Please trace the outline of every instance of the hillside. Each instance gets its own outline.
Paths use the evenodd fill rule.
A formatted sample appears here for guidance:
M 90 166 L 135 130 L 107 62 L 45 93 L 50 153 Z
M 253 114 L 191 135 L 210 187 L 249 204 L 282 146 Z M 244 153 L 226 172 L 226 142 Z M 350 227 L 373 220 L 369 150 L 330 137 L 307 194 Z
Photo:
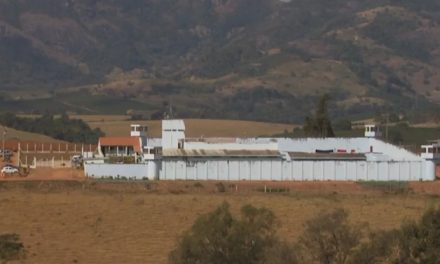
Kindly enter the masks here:
M 65 141 L 58 140 L 41 134 L 34 133 L 18 130 L 11 128 L 6 128 L 7 134 L 6 132 L 5 139 L 7 141 L 13 140 L 26 141 L 38 142 L 55 143 L 61 143 Z
M 324 93 L 330 93 L 333 99 L 332 114 L 338 117 L 359 118 L 385 112 L 394 112 L 419 121 L 438 118 L 440 97 L 440 2 L 433 0 L 410 1 L 392 0 L 338 0 L 334 1 L 320 0 L 131 0 L 64 0 L 0 0 L 0 110 L 26 113 L 61 112 L 66 111 L 83 114 L 134 114 L 158 119 L 171 107 L 176 117 L 241 119 L 283 122 L 299 122 L 310 112 L 317 98 Z

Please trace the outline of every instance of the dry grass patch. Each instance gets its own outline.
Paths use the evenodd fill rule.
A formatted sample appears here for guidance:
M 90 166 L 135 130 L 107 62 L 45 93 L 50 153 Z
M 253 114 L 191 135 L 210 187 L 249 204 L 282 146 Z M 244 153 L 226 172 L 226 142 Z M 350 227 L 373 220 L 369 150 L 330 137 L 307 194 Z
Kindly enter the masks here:
M 72 188 L 60 188 L 55 185 L 50 188 L 42 188 L 39 184 L 22 183 L 22 187 L 4 188 L 0 194 L 0 209 L 3 213 L 0 223 L 0 233 L 13 232 L 20 235 L 28 253 L 28 258 L 24 263 L 166 263 L 168 253 L 173 249 L 179 236 L 192 225 L 195 219 L 201 214 L 211 211 L 224 201 L 230 203 L 233 212 L 237 213 L 243 205 L 248 204 L 273 210 L 280 223 L 279 234 L 289 240 L 295 240 L 302 231 L 305 222 L 320 211 L 342 207 L 351 213 L 350 220 L 354 223 L 368 222 L 372 229 L 388 229 L 399 226 L 402 220 L 418 218 L 430 206 L 439 204 L 439 199 L 420 195 L 386 195 L 374 193 L 349 195 L 337 194 L 318 194 L 308 195 L 299 193 L 279 194 L 249 193 L 197 193 L 176 194 L 136 190 L 134 185 L 113 183 L 113 189 L 89 189 L 86 183 L 78 183 Z
M 281 134 L 286 130 L 291 132 L 296 125 L 273 123 L 257 122 L 251 121 L 229 120 L 196 119 L 195 119 L 185 119 L 186 131 L 186 135 L 189 137 L 255 137 L 265 135 Z M 103 120 L 98 120 L 85 117 L 84 120 L 93 128 L 99 128 L 108 135 L 115 136 L 120 136 L 129 135 L 130 128 L 130 124 L 136 124 L 147 125 L 149 129 L 149 135 L 155 137 L 161 137 L 161 121 L 141 121 L 119 120 L 113 119 L 109 117 Z
M 6 140 L 10 140 L 31 141 L 36 142 L 53 143 L 63 143 L 64 141 L 59 140 L 40 134 L 34 133 L 18 130 L 11 128 L 7 128 L 7 133 L 5 139 Z

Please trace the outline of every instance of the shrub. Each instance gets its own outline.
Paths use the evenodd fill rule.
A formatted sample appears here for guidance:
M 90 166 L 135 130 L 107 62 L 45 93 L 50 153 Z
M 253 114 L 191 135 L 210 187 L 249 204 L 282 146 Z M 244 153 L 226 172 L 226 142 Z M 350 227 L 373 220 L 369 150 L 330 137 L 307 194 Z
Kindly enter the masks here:
M 5 262 L 19 259 L 23 254 L 24 256 L 24 247 L 22 243 L 20 242 L 19 235 L 15 234 L 3 234 L 1 235 L 0 236 L 0 260 L 4 261 Z
M 418 222 L 410 222 L 403 224 L 400 229 L 384 232 L 373 235 L 368 242 L 364 243 L 354 255 L 352 262 L 357 264 L 370 263 L 393 263 L 408 264 L 417 263 L 432 264 L 437 263 L 440 258 L 440 208 L 428 210 Z
M 348 220 L 348 215 L 346 211 L 341 208 L 330 213 L 322 213 L 310 220 L 306 223 L 305 230 L 299 241 L 299 245 L 302 249 L 302 256 L 304 263 L 308 263 L 341 264 L 348 263 L 350 255 L 351 255 L 355 247 L 359 245 L 362 234 L 360 230 L 349 225 Z
M 197 188 L 203 188 L 204 187 L 202 183 L 198 182 L 196 182 L 196 184 L 195 182 L 193 186 Z
M 233 217 L 230 212 L 228 203 L 224 203 L 212 212 L 205 215 L 200 216 L 190 230 L 186 232 L 178 244 L 177 248 L 169 254 L 169 263 L 175 264 L 192 263 L 210 263 L 214 264 L 233 263 L 243 264 L 262 263 L 286 263 L 279 260 L 288 259 L 295 259 L 293 252 L 289 250 L 287 244 L 283 244 L 285 247 L 275 248 L 275 247 L 282 244 L 277 241 L 275 234 L 275 217 L 272 212 L 264 208 L 256 208 L 250 205 L 244 206 L 241 210 L 241 217 L 238 219 Z
M 226 188 L 223 183 L 220 182 L 215 185 L 217 193 L 218 192 L 222 192 L 220 193 L 226 192 Z

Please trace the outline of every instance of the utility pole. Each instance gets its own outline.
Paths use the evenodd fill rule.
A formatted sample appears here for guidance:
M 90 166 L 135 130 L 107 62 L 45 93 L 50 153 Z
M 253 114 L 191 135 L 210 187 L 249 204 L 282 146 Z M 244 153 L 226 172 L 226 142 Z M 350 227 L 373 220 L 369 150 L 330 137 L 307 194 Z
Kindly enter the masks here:
M 172 102 L 170 102 L 169 109 L 169 113 L 170 119 L 173 119 L 173 111 Z
M 2 159 L 5 160 L 5 141 L 6 129 L 3 125 L 2 140 Z
M 386 116 L 386 127 L 385 136 L 387 142 L 388 140 L 388 133 L 389 119 L 389 113 L 387 113 Z

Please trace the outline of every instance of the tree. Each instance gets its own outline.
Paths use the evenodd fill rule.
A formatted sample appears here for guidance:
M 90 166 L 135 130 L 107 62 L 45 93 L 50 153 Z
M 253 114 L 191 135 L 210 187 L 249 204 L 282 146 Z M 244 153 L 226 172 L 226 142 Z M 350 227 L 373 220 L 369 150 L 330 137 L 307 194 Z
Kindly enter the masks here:
M 307 222 L 305 226 L 305 230 L 298 243 L 302 250 L 303 263 L 337 264 L 348 263 L 350 255 L 354 252 L 355 247 L 359 245 L 362 233 L 361 233 L 360 229 L 350 226 L 348 222 L 348 215 L 346 211 L 341 208 L 330 213 L 322 213 Z
M 19 235 L 15 234 L 4 234 L 0 235 L 0 259 L 1 261 L 6 263 L 8 261 L 19 259 L 24 253 L 24 247 L 22 243 L 21 243 L 19 239 Z
M 327 93 L 320 98 L 317 109 L 316 109 L 314 117 L 306 117 L 304 127 L 305 134 L 308 136 L 319 137 L 335 137 L 334 133 L 328 112 L 328 101 L 331 99 Z
M 403 264 L 421 263 L 428 264 L 438 263 L 440 256 L 440 208 L 428 210 L 422 217 L 422 219 L 418 222 L 410 222 L 403 225 L 401 229 L 401 235 L 399 243 L 400 255 L 398 261 Z
M 267 256 L 274 256 L 275 246 L 280 245 L 275 235 L 275 215 L 270 211 L 263 208 L 256 208 L 250 205 L 244 206 L 241 210 L 241 217 L 237 219 L 233 217 L 229 210 L 229 205 L 224 203 L 212 212 L 205 215 L 200 216 L 190 230 L 184 234 L 176 249 L 170 253 L 169 259 L 169 263 L 176 264 L 210 263 L 215 264 L 234 263 L 238 264 L 267 263 L 279 264 L 284 263 L 289 263 L 280 260 L 292 260 L 295 258 L 292 252 L 287 249 L 288 245 L 284 243 L 284 247 L 279 249 L 282 255 L 270 262 L 266 262 Z
M 368 242 L 364 243 L 357 251 L 353 258 L 351 263 L 361 264 L 374 263 L 388 263 L 411 264 L 421 263 L 426 264 L 431 264 L 438 263 L 440 258 L 440 208 L 428 210 L 422 217 L 419 222 L 409 222 L 402 225 L 400 229 L 383 232 L 373 235 Z
M 297 252 L 300 250 L 294 245 L 292 245 L 285 242 L 277 241 L 273 246 L 266 251 L 265 255 L 266 255 L 264 264 L 295 264 L 300 263 L 298 259 Z
M 400 234 L 399 230 L 393 230 L 389 231 L 383 231 L 376 233 L 371 233 L 368 242 L 364 242 L 354 253 L 349 263 L 354 264 L 386 263 L 401 263 L 397 262 L 399 249 L 398 246 Z

